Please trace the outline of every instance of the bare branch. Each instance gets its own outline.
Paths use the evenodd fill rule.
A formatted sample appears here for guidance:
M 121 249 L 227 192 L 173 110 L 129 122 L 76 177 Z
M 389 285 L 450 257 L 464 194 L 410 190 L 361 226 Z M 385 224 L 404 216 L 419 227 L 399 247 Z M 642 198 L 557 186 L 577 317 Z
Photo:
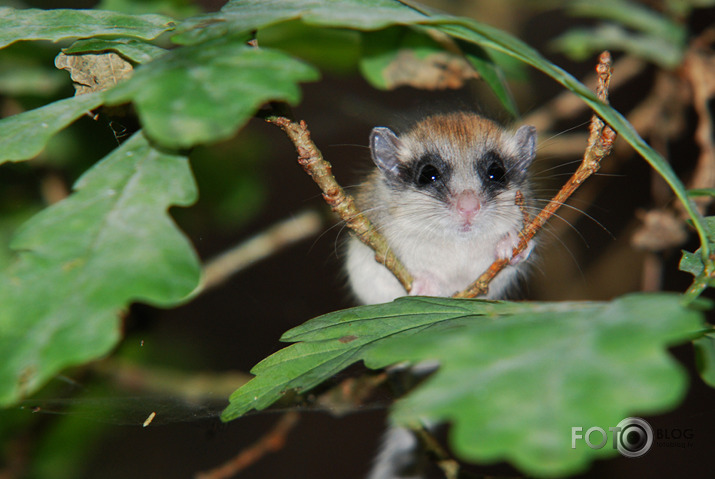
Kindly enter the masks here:
M 311 138 L 305 121 L 296 122 L 282 116 L 267 116 L 266 121 L 280 127 L 288 136 L 293 143 L 298 153 L 298 162 L 322 190 L 324 199 L 361 241 L 372 248 L 376 252 L 375 259 L 389 269 L 409 293 L 414 278 L 410 274 L 390 249 L 386 241 L 378 232 L 365 215 L 358 210 L 352 197 L 346 193 L 333 176 L 331 164 L 326 161 Z
M 282 416 L 271 431 L 270 431 L 249 447 L 243 450 L 236 456 L 220 466 L 211 470 L 197 473 L 194 479 L 227 479 L 237 474 L 256 462 L 269 453 L 279 451 L 284 446 L 287 434 L 294 428 L 300 417 L 298 413 L 294 411 L 289 411 Z
M 271 255 L 295 243 L 315 235 L 319 232 L 323 224 L 320 214 L 314 211 L 304 211 L 296 216 L 283 220 L 231 249 L 208 261 L 204 267 L 201 291 L 203 292 L 219 285 L 238 272 Z
M 111 382 L 116 386 L 128 391 L 140 391 L 151 395 L 168 396 L 189 402 L 199 404 L 226 397 L 240 386 L 248 382 L 252 376 L 248 374 L 235 371 L 227 371 L 219 373 L 204 371 L 187 372 L 169 368 L 151 367 L 117 359 L 108 358 L 92 364 L 92 371 Z

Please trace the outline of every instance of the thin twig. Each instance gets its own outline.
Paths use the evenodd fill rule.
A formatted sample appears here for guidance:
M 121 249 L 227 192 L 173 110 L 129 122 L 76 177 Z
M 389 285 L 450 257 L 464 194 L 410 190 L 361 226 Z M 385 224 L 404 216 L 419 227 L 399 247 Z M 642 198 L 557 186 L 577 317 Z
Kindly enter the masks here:
M 615 132 L 594 114 L 591 121 L 589 140 L 581 165 L 557 194 L 529 224 L 519 233 L 520 242 L 513 250 L 512 259 L 526 249 L 528 243 L 546 222 L 586 179 L 598 170 L 602 159 L 609 154 L 616 136 Z M 489 284 L 494 277 L 509 264 L 510 260 L 507 258 L 496 260 L 477 280 L 464 290 L 453 296 L 459 298 L 473 298 L 487 293 Z M 611 74 L 611 53 L 605 52 L 600 55 L 597 69 L 599 81 L 597 91 L 600 101 L 607 102 L 608 90 Z
M 356 378 L 350 377 L 345 379 L 317 397 L 315 404 L 328 411 L 333 415 L 338 417 L 350 412 L 353 412 L 363 406 L 368 399 L 374 394 L 377 389 L 385 383 L 389 376 L 384 370 L 382 373 L 374 375 L 368 374 Z
M 326 161 L 311 138 L 310 133 L 304 121 L 296 122 L 283 116 L 267 116 L 266 121 L 280 127 L 288 136 L 293 143 L 298 153 L 298 162 L 322 190 L 324 199 L 361 241 L 369 246 L 376 252 L 375 259 L 389 269 L 401 283 L 408 293 L 411 289 L 413 278 L 410 274 L 390 249 L 386 241 L 378 232 L 365 215 L 358 210 L 352 197 L 346 193 L 333 176 L 331 164 Z
M 314 211 L 306 211 L 282 221 L 214 258 L 208 261 L 204 267 L 201 291 L 205 291 L 221 284 L 238 272 L 271 255 L 293 244 L 317 234 L 322 227 L 323 223 L 320 214 Z
M 202 371 L 186 372 L 174 369 L 161 367 L 152 367 L 136 364 L 129 361 L 109 358 L 92 364 L 91 371 L 109 381 L 114 385 L 124 390 L 134 392 L 138 391 L 157 396 L 168 396 L 191 403 L 201 404 L 209 401 L 227 397 L 240 386 L 248 382 L 252 376 L 248 374 L 235 371 L 226 371 L 218 373 L 209 371 Z
M 523 224 L 524 226 L 528 225 L 531 219 L 530 213 L 528 211 L 526 207 L 526 203 L 524 195 L 521 191 L 517 191 L 515 195 L 515 203 L 520 209 L 522 214 L 523 220 Z
M 274 428 L 249 447 L 243 450 L 236 456 L 219 467 L 204 472 L 200 472 L 195 475 L 195 479 L 227 479 L 237 474 L 259 460 L 268 453 L 279 451 L 284 445 L 287 434 L 294 428 L 300 417 L 298 413 L 294 411 L 289 411 L 283 415 L 275 425 Z

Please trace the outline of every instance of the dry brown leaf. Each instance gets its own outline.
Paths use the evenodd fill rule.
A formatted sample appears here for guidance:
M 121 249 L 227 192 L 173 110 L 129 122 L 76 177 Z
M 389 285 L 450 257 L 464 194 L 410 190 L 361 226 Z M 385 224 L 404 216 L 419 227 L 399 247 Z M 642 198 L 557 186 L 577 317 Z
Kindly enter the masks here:
M 677 217 L 674 211 L 662 209 L 654 209 L 646 212 L 641 211 L 637 213 L 637 217 L 642 221 L 642 225 L 633 235 L 631 239 L 631 243 L 635 248 L 653 252 L 658 252 L 682 245 L 687 239 L 688 235 L 683 220 Z
M 55 59 L 55 67 L 69 71 L 75 87 L 75 95 L 79 95 L 108 89 L 132 75 L 133 65 L 117 54 L 112 52 L 96 54 L 92 53 L 67 55 L 61 52 Z
M 416 88 L 432 90 L 449 88 L 454 89 L 461 88 L 468 79 L 479 78 L 479 75 L 463 57 L 447 52 L 439 52 L 428 55 L 422 58 L 417 57 L 412 50 L 402 50 L 384 71 L 383 74 L 388 90 L 401 86 L 411 86 Z
M 693 105 L 698 116 L 698 125 L 694 136 L 700 148 L 700 154 L 695 171 L 689 184 L 689 188 L 715 188 L 715 145 L 712 132 L 715 128 L 715 120 L 709 107 L 715 98 L 715 52 L 707 46 L 701 46 L 697 45 L 687 53 L 683 66 L 683 71 L 690 84 L 693 97 Z M 711 200 L 707 196 L 694 199 L 704 211 Z

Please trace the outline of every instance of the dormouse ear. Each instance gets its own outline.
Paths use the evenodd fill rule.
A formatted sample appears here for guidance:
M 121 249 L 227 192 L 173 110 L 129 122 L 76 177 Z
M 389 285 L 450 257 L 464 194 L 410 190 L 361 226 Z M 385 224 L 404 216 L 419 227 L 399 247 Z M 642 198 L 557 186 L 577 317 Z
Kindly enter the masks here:
M 525 171 L 529 166 L 535 157 L 536 143 L 536 131 L 535 127 L 528 125 L 524 125 L 518 129 L 514 136 L 514 140 L 517 146 L 519 167 L 521 171 Z
M 373 161 L 381 171 L 389 177 L 393 177 L 397 176 L 400 163 L 398 153 L 402 143 L 400 139 L 388 128 L 384 127 L 375 127 L 370 134 L 370 148 Z

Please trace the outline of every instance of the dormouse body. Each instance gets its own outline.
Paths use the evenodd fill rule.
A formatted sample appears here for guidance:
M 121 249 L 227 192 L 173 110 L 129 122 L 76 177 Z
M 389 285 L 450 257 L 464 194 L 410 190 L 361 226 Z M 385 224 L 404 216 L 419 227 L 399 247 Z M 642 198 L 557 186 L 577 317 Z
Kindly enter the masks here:
M 373 129 L 370 138 L 371 156 L 377 167 L 355 196 L 358 206 L 376 226 L 398 257 L 415 278 L 411 295 L 449 296 L 469 285 L 497 258 L 511 258 L 512 249 L 518 242 L 518 233 L 523 227 L 523 215 L 516 203 L 516 192 L 520 191 L 529 199 L 528 170 L 535 155 L 536 133 L 533 127 L 525 125 L 513 132 L 474 113 L 457 112 L 428 116 L 400 135 L 383 126 Z M 359 301 L 365 304 L 386 302 L 405 294 L 405 290 L 387 269 L 375 261 L 373 251 L 354 237 L 348 243 L 347 269 L 351 286 Z M 521 267 L 518 263 L 529 255 L 528 249 L 490 283 L 488 298 L 503 298 L 517 281 Z

